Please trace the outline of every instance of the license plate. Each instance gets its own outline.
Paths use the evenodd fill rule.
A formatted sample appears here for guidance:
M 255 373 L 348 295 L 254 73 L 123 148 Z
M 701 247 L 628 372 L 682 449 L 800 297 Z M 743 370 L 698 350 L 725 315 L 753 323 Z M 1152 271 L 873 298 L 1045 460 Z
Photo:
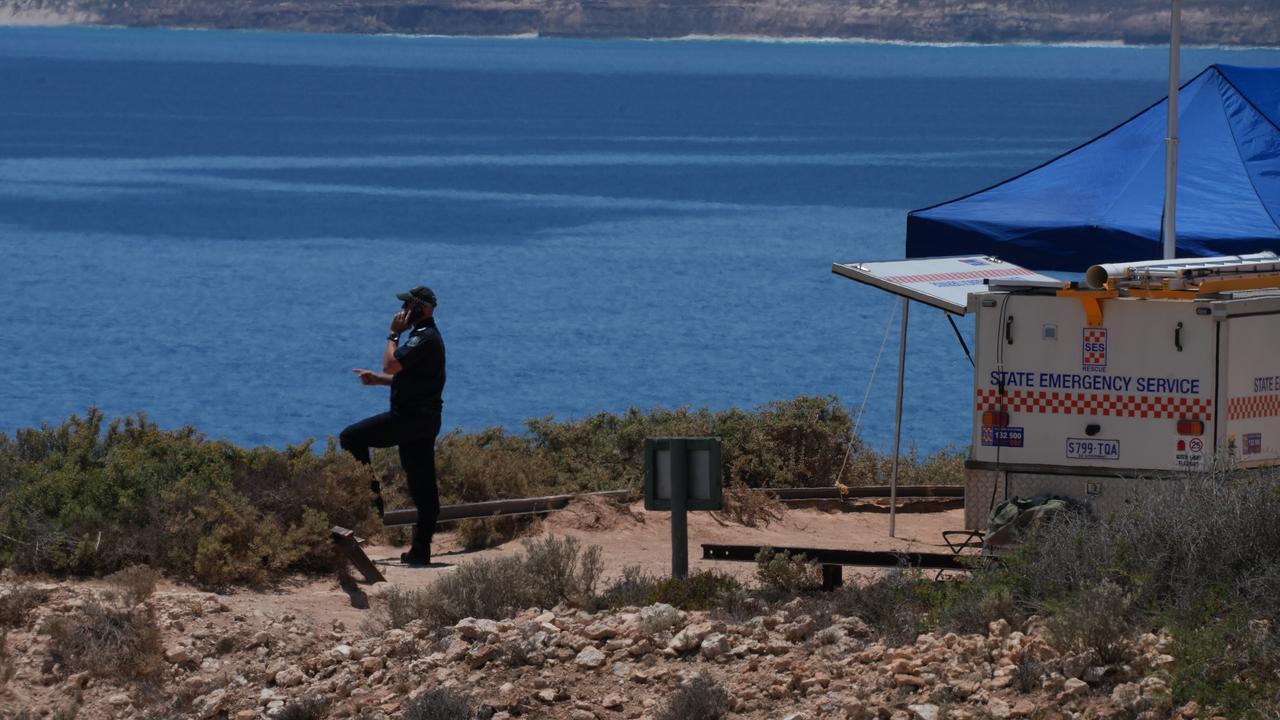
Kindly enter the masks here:
M 1066 442 L 1066 457 L 1070 459 L 1097 460 L 1119 460 L 1119 444 L 1118 440 L 1068 438 Z

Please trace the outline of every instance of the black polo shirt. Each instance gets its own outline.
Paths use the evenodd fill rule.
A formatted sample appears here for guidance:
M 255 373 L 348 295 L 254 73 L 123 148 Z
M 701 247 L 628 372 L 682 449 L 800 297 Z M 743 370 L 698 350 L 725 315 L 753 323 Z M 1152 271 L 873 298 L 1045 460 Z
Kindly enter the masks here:
M 433 319 L 427 318 L 414 327 L 406 341 L 393 354 L 403 369 L 393 375 L 390 394 L 391 409 L 395 412 L 410 415 L 419 415 L 431 412 L 438 413 L 442 410 L 442 391 L 446 380 L 445 361 L 445 350 L 442 338 Z

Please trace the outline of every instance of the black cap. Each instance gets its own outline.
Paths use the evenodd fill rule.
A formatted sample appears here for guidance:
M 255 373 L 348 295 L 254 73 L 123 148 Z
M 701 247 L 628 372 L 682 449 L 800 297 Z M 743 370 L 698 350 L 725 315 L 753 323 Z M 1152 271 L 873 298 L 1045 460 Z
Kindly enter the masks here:
M 397 298 L 403 301 L 415 301 L 431 305 L 433 307 L 437 305 L 437 299 L 435 294 L 429 287 L 423 286 L 418 286 L 406 292 L 397 294 Z

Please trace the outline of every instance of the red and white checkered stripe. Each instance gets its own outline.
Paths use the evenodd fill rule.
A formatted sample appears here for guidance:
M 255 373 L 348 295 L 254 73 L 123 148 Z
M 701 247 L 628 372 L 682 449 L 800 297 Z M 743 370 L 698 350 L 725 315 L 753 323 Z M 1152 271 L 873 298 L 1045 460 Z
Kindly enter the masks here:
M 1083 364 L 1088 365 L 1106 365 L 1106 355 L 1105 350 L 1099 352 L 1093 351 L 1085 352 L 1083 356 Z M 1102 343 L 1105 345 L 1107 334 L 1105 330 L 1086 330 L 1084 334 L 1084 343 Z
M 1002 399 L 996 389 L 977 389 L 975 409 L 979 412 L 1004 410 L 1008 412 L 1078 415 L 1097 415 L 1121 417 L 1159 418 L 1212 420 L 1212 399 L 1178 396 L 1122 395 L 1099 393 L 1079 393 L 1055 391 L 1008 390 Z
M 1280 395 L 1255 395 L 1252 396 L 1229 398 L 1228 403 L 1228 412 L 1229 420 L 1266 417 L 1280 416 Z
M 991 277 L 1014 277 L 1031 275 L 1027 270 L 1020 268 L 1002 268 L 996 269 L 909 275 L 892 276 L 884 278 L 887 281 L 897 283 L 915 283 L 948 280 L 960 280 L 979 279 Z

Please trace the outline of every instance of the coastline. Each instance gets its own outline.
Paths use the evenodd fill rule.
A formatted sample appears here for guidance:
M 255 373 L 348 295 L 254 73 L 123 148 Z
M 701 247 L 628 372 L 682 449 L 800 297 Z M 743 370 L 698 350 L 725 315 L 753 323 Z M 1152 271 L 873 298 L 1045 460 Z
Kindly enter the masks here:
M 931 48 L 977 48 L 1000 47 L 1102 49 L 1131 49 L 1140 50 L 1167 47 L 1167 43 L 1134 43 L 1120 40 L 1068 41 L 1039 40 L 979 41 L 939 41 L 850 36 L 780 36 L 745 34 L 691 34 L 679 36 L 649 36 L 617 35 L 609 36 L 524 33 L 502 34 L 459 34 L 392 32 L 370 32 L 366 33 L 288 28 L 229 28 L 209 26 L 112 24 L 91 22 L 8 22 L 13 18 L 0 16 L 0 30 L 46 30 L 69 29 L 96 30 L 145 30 L 175 32 L 207 32 L 365 38 L 386 38 L 410 40 L 466 40 L 511 41 L 563 40 L 587 42 L 688 43 L 740 43 L 818 45 L 874 45 Z M 1211 43 L 1203 44 L 1182 42 L 1183 49 L 1238 52 L 1277 50 L 1280 45 L 1256 45 Z

